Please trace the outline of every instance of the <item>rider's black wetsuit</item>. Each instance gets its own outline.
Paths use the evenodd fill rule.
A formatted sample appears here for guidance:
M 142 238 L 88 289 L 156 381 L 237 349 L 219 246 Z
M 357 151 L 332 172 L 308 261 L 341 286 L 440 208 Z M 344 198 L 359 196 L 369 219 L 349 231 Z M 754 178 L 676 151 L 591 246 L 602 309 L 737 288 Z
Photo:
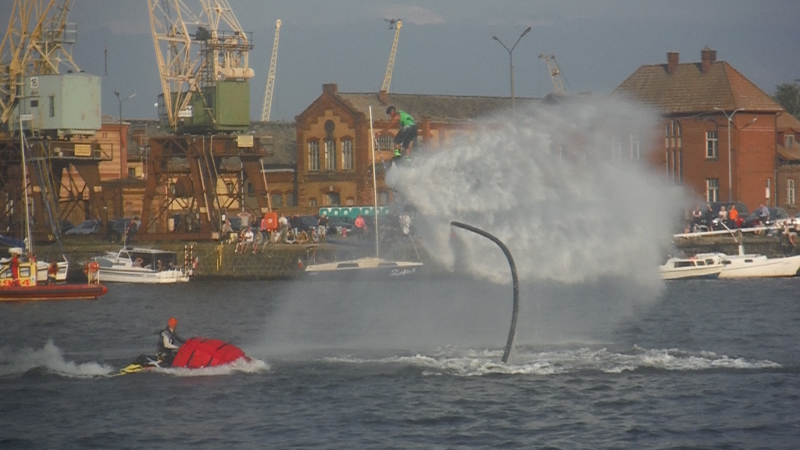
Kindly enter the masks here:
M 179 337 L 175 331 L 168 327 L 159 333 L 159 338 L 157 344 L 157 356 L 161 359 L 163 364 L 170 365 L 180 347 L 177 343 L 183 344 L 185 340 Z

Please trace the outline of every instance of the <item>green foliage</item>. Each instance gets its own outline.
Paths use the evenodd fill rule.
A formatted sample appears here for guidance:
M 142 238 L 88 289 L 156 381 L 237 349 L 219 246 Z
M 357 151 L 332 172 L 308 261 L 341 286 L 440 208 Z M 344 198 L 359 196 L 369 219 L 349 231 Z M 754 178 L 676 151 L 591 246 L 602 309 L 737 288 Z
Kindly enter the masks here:
M 777 86 L 773 99 L 779 103 L 785 110 L 800 120 L 800 83 L 800 78 L 791 83 L 783 83 Z

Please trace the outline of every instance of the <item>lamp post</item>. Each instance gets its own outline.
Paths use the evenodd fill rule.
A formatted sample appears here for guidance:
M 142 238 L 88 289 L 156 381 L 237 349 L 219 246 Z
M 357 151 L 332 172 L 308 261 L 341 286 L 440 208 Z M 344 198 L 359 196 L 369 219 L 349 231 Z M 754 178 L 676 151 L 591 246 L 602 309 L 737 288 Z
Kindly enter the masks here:
M 731 139 L 731 135 L 732 119 L 736 113 L 743 110 L 743 108 L 735 109 L 729 116 L 722 108 L 716 107 L 713 109 L 723 113 L 726 117 L 728 121 L 728 137 L 727 135 L 728 150 L 728 202 L 732 202 L 732 162 Z
M 119 150 L 118 152 L 120 160 L 119 189 L 119 194 L 118 198 L 119 202 L 119 207 L 117 211 L 120 217 L 124 217 L 123 206 L 124 206 L 123 199 L 123 176 L 122 169 L 123 165 L 122 156 L 123 141 L 122 124 L 122 104 L 127 100 L 136 96 L 136 92 L 124 98 L 121 99 L 120 92 L 115 90 L 114 93 L 118 100 L 119 106 Z
M 513 58 L 512 54 L 514 49 L 524 35 L 525 36 L 531 29 L 531 27 L 527 27 L 522 33 L 519 37 L 515 43 L 510 49 L 495 35 L 491 35 L 492 39 L 498 41 L 507 51 L 509 55 L 510 65 L 510 81 L 511 93 L 512 109 L 512 113 L 515 113 L 515 99 L 514 86 L 513 63 Z

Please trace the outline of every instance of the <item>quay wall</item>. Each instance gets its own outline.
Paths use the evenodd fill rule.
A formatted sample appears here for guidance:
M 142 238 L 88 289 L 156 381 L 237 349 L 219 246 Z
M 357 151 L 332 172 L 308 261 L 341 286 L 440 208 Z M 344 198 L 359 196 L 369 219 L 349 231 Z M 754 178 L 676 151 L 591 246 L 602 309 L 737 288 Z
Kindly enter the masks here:
M 175 251 L 181 265 L 185 247 L 193 245 L 191 258 L 197 258 L 194 276 L 201 279 L 285 279 L 299 276 L 302 272 L 300 261 L 306 264 L 310 261 L 322 262 L 354 258 L 372 255 L 373 248 L 331 244 L 304 245 L 292 244 L 276 244 L 261 248 L 257 252 L 235 253 L 235 244 L 221 244 L 215 241 L 188 242 L 174 241 L 155 242 L 131 243 L 130 247 L 144 247 Z M 63 245 L 64 252 L 71 263 L 69 279 L 74 280 L 85 279 L 82 265 L 92 257 L 102 255 L 109 251 L 118 251 L 122 246 L 97 239 L 67 239 Z M 706 236 L 702 237 L 674 237 L 673 243 L 677 250 L 689 255 L 708 252 L 719 252 L 729 254 L 738 254 L 738 241 L 730 236 Z M 796 254 L 800 252 L 779 236 L 745 236 L 743 240 L 745 252 L 749 254 L 764 254 L 771 257 Z M 40 261 L 61 260 L 62 249 L 58 244 L 40 245 L 35 248 L 37 257 Z M 436 266 L 422 250 L 419 256 L 428 267 L 426 273 L 437 273 L 445 270 Z M 415 250 L 410 246 L 401 250 L 402 255 L 395 256 L 413 260 L 417 258 Z
M 188 264 L 196 257 L 197 262 L 194 272 L 194 278 L 223 279 L 285 279 L 299 276 L 302 272 L 301 261 L 304 265 L 313 260 L 320 262 L 354 258 L 371 255 L 374 250 L 368 247 L 355 247 L 330 244 L 303 245 L 295 244 L 274 244 L 259 248 L 255 254 L 249 251 L 242 254 L 235 251 L 235 244 L 224 244 L 214 241 L 188 242 L 173 241 L 149 242 L 140 243 L 134 242 L 127 246 L 132 247 L 154 248 L 177 252 L 179 265 L 183 264 L 184 250 L 191 248 Z M 93 239 L 67 239 L 63 245 L 63 251 L 70 263 L 69 280 L 85 280 L 83 265 L 92 257 L 102 255 L 109 251 L 115 252 L 121 249 L 121 245 Z M 44 245 L 40 244 L 35 247 L 36 258 L 41 261 L 61 260 L 62 250 L 58 244 Z

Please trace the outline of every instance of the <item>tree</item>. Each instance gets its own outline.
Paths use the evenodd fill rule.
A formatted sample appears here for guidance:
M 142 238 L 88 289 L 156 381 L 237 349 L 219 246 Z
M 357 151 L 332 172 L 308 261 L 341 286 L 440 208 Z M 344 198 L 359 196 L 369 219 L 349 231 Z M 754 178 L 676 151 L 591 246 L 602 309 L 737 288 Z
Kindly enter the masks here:
M 800 119 L 800 83 L 800 78 L 791 83 L 783 83 L 777 86 L 773 99 L 779 103 L 784 109 L 796 118 Z

